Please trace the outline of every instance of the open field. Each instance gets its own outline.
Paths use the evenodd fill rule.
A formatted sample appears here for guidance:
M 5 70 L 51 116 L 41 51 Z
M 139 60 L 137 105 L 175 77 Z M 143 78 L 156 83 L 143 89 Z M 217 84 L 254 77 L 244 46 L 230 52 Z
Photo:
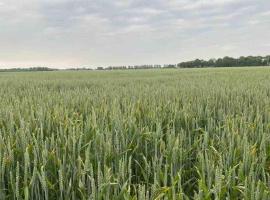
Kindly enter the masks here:
M 0 73 L 0 199 L 105 199 L 135 199 L 141 200 L 148 199 L 247 199 L 254 200 L 270 198 L 270 68 L 250 68 L 190 69 L 115 71 L 65 72 L 42 72 Z

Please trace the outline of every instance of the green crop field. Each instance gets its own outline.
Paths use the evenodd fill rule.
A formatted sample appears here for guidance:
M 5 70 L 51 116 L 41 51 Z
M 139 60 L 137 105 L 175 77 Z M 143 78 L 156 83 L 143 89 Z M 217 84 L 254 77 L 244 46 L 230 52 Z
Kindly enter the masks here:
M 215 199 L 246 199 L 251 200 L 270 199 L 270 68 L 257 67 L 253 68 L 185 69 L 106 71 L 79 71 L 0 73 L 0 199 L 64 200 L 69 199 L 119 200 L 130 199 L 146 200 L 163 199 L 167 200 L 194 199 L 208 200 Z

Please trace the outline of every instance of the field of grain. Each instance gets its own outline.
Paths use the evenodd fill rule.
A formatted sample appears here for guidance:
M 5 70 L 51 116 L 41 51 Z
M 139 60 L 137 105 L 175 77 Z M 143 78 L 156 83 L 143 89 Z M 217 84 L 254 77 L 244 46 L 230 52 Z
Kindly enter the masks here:
M 270 68 L 257 68 L 190 69 L 115 71 L 65 72 L 40 72 L 0 73 L 0 199 L 32 199 L 36 200 L 71 199 L 117 200 L 128 199 L 148 200 L 157 199 L 199 199 L 203 200 L 218 199 L 270 199 Z

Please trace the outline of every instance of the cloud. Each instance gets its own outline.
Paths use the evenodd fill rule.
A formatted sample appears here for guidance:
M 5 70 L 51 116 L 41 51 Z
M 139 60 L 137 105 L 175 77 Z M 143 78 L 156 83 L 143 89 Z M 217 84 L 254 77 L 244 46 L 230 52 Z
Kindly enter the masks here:
M 270 11 L 267 11 L 260 14 L 260 15 L 264 17 L 270 16 Z
M 237 48 L 235 45 L 229 44 L 227 45 L 221 46 L 221 49 L 225 51 L 231 51 Z
M 270 2 L 266 0 L 176 0 L 135 0 L 117 1 L 105 0 L 101 1 L 95 0 L 29 0 L 25 1 L 9 0 L 1 0 L 0 5 L 0 62 L 9 65 L 21 63 L 29 65 L 29 63 L 44 65 L 54 63 L 64 65 L 79 65 L 128 64 L 136 64 L 153 62 L 166 63 L 172 63 L 199 57 L 217 57 L 226 54 L 230 56 L 237 56 L 249 54 L 265 54 L 269 52 L 269 46 L 264 45 L 266 36 L 270 34 L 269 11 Z

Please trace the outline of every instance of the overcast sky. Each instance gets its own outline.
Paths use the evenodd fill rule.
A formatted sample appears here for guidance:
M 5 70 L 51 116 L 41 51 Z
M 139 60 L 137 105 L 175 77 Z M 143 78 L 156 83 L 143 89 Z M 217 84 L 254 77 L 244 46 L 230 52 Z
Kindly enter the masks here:
M 10 67 L 43 66 L 64 68 L 65 67 L 102 66 L 119 65 L 176 63 L 196 58 L 211 58 L 222 57 L 226 55 L 237 57 L 243 55 L 270 55 L 270 0 L 124 0 L 120 1 L 112 0 L 0 0 L 0 64 L 1 68 Z

